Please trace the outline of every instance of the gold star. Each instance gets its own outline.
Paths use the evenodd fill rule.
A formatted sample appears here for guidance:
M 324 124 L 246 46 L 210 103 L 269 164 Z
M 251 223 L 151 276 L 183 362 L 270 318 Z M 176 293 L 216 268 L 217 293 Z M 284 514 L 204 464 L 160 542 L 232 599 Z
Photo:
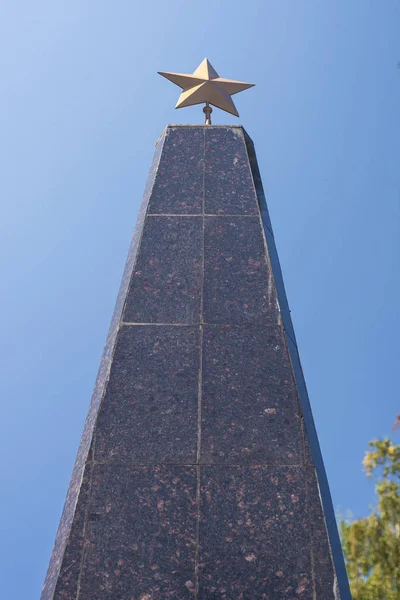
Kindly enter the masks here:
M 232 95 L 249 88 L 255 84 L 253 84 L 222 78 L 221 79 L 206 57 L 193 74 L 183 74 L 163 72 L 158 73 L 165 77 L 183 89 L 175 108 L 179 108 L 202 103 L 210 104 L 236 116 L 239 117 L 237 110 L 231 98 Z

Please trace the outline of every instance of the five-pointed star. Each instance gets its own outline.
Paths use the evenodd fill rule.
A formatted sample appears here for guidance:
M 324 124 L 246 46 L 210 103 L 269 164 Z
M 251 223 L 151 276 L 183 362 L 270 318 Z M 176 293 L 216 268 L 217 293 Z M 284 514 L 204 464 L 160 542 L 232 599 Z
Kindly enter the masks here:
M 254 86 L 253 84 L 222 78 L 221 79 L 206 57 L 193 74 L 183 74 L 163 72 L 158 73 L 165 77 L 183 89 L 175 108 L 179 108 L 206 102 L 238 117 L 240 117 L 231 98 L 232 95 Z

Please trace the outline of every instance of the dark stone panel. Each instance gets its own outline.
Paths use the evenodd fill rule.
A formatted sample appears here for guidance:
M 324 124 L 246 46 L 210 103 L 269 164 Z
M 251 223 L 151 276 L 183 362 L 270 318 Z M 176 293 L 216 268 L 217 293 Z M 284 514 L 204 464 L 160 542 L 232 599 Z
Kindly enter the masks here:
M 200 355 L 199 342 L 199 327 L 159 326 L 123 326 L 120 330 L 106 394 L 99 413 L 96 429 L 96 443 L 95 454 L 96 460 L 127 460 L 141 463 L 174 462 L 195 463 L 197 447 L 197 424 L 198 382 Z
M 80 588 L 79 600 L 158 600 L 191 598 L 194 587 L 195 548 L 196 538 L 196 468 L 166 467 L 137 467 L 107 464 L 101 464 L 94 467 L 91 498 L 86 531 L 87 536 Z
M 66 579 L 65 572 L 60 574 L 61 568 L 65 569 L 64 557 L 67 553 L 71 557 L 74 550 L 79 551 L 79 537 L 81 530 L 81 521 L 83 517 L 87 495 L 87 484 L 89 476 L 89 466 L 85 465 L 87 458 L 91 456 L 92 450 L 90 431 L 90 415 L 88 415 L 69 485 L 54 545 L 41 595 L 41 600 L 51 600 L 58 598 L 65 600 L 63 596 L 55 596 L 55 591 L 60 577 L 64 577 L 66 587 L 74 586 L 73 574 L 70 581 Z M 62 588 L 59 584 L 57 593 L 61 594 Z M 74 561 L 75 574 L 78 567 Z
M 318 485 L 314 469 L 308 469 L 307 474 L 308 498 L 311 529 L 311 540 L 314 563 L 316 596 L 318 599 L 329 600 L 338 600 L 338 596 L 335 595 L 336 578 L 330 548 L 325 520 L 322 509 Z
M 49 596 L 54 600 L 70 600 L 76 598 L 80 570 L 83 551 L 84 539 L 84 528 L 86 513 L 90 491 L 91 468 L 91 463 L 88 463 L 85 468 L 83 478 L 80 486 L 78 499 L 75 510 L 71 529 L 69 533 L 55 590 L 54 596 Z
M 201 461 L 205 463 L 240 464 L 304 464 L 302 428 L 298 399 L 282 330 L 279 326 L 261 328 L 257 326 L 237 327 L 211 327 L 205 327 L 203 346 L 202 425 Z
M 124 322 L 153 323 L 181 323 L 190 324 L 199 322 L 200 300 L 201 292 L 203 223 L 201 217 L 163 217 L 147 217 L 145 224 L 138 260 L 133 274 L 123 318 Z
M 258 209 L 254 186 L 251 174 L 242 128 L 226 127 L 207 127 L 205 131 L 205 154 L 206 158 L 205 169 L 205 212 L 209 214 L 229 214 L 258 215 Z
M 313 600 L 305 478 L 304 468 L 264 467 L 203 467 L 201 477 L 201 515 L 199 537 L 199 600 L 233 599 L 250 600 L 293 600 L 297 598 Z
M 127 292 L 131 278 L 133 269 L 136 261 L 137 253 L 141 238 L 145 216 L 155 180 L 158 170 L 160 158 L 163 153 L 165 138 L 165 131 L 157 142 L 142 201 L 139 210 L 135 228 L 133 234 L 122 278 L 112 319 L 108 336 L 109 337 L 114 333 L 119 324 L 126 299 Z
M 198 214 L 203 212 L 204 149 L 204 127 L 168 127 L 166 139 L 148 209 L 148 213 Z
M 205 224 L 204 320 L 208 323 L 235 324 L 258 323 L 271 323 L 275 324 L 279 322 L 279 312 L 273 278 L 266 259 L 266 252 L 259 217 L 206 217 Z

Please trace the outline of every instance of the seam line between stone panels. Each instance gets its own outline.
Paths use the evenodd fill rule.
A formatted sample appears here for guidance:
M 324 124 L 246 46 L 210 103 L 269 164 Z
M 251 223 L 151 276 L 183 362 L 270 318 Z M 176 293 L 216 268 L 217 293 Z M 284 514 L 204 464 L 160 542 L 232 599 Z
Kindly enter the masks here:
M 182 213 L 148 213 L 146 217 L 199 217 L 197 218 L 206 217 L 218 217 L 225 218 L 236 217 L 253 218 L 257 217 L 257 213 L 251 214 L 235 214 L 237 213 L 227 214 L 207 213 L 194 213 L 193 214 L 189 213 L 184 214 Z
M 306 507 L 308 527 L 309 539 L 310 552 L 311 570 L 312 588 L 313 600 L 317 600 L 316 589 L 315 559 L 314 552 L 314 543 L 311 518 L 310 501 L 309 483 L 309 479 L 306 475 L 305 479 L 306 499 Z M 315 478 L 315 468 L 311 466 L 311 471 Z
M 273 463 L 216 463 L 204 463 L 199 466 L 204 467 L 213 467 L 234 468 L 241 467 L 258 468 L 262 467 L 273 468 L 281 468 L 310 469 L 314 469 L 313 465 L 295 464 Z M 187 463 L 181 462 L 177 463 L 161 462 L 119 462 L 111 460 L 108 461 L 104 460 L 93 461 L 93 465 L 104 465 L 111 464 L 114 466 L 126 466 L 139 467 L 150 466 L 173 467 L 192 467 L 197 465 L 197 462 L 191 462 Z
M 202 399 L 203 358 L 203 338 L 204 332 L 203 327 L 204 295 L 205 273 L 205 178 L 206 156 L 206 131 L 204 127 L 203 132 L 203 178 L 202 217 L 202 272 L 200 302 L 199 349 L 199 368 L 198 391 L 198 410 L 197 433 L 197 445 L 196 468 L 197 483 L 196 488 L 196 503 L 197 507 L 196 522 L 196 539 L 194 576 L 195 580 L 195 598 L 198 598 L 199 592 L 199 548 L 200 526 L 200 511 L 201 489 L 201 473 L 200 469 L 201 453 Z
M 301 427 L 302 437 L 303 453 L 303 457 L 304 465 L 307 465 L 306 444 L 306 431 L 304 421 L 303 410 L 302 412 L 300 400 L 298 397 L 298 403 L 300 404 L 301 414 Z M 295 386 L 297 390 L 297 388 L 295 380 L 294 379 Z M 296 391 L 296 395 L 298 396 L 298 394 Z
M 201 325 L 209 327 L 214 327 L 247 328 L 254 327 L 260 325 L 260 322 L 238 323 L 229 324 L 219 323 L 209 323 L 204 321 L 201 323 L 161 323 L 125 322 L 121 323 L 121 327 L 140 326 L 153 326 L 158 327 L 162 326 L 185 327 L 192 327 L 196 326 Z M 262 323 L 262 328 L 274 328 L 282 326 L 280 323 Z

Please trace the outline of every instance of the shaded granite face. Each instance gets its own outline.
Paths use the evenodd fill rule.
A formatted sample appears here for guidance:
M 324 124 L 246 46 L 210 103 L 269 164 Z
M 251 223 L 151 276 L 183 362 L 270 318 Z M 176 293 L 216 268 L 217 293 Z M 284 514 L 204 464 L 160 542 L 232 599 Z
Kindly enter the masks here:
M 258 216 L 258 209 L 254 186 L 249 165 L 246 146 L 243 142 L 243 136 L 241 128 L 213 128 L 205 131 L 205 172 L 204 184 L 205 206 L 205 214 L 236 215 L 253 215 Z
M 202 277 L 202 219 L 197 217 L 165 217 L 153 216 L 147 218 L 144 228 L 140 253 L 133 273 L 124 313 L 124 321 L 138 323 L 199 323 Z
M 195 561 L 196 533 L 196 467 L 174 467 L 116 465 L 104 463 L 95 465 L 92 480 L 91 495 L 87 518 L 86 543 L 80 586 L 80 597 L 87 598 L 168 598 L 174 599 L 190 598 Z
M 168 142 L 164 147 L 158 169 L 157 177 L 153 188 L 148 210 L 149 214 L 203 214 L 204 149 L 205 139 L 204 129 L 200 127 L 196 128 L 181 128 L 177 127 L 167 129 Z
M 253 325 L 245 327 L 205 327 L 203 349 L 202 428 L 201 461 L 205 463 L 226 464 L 303 464 L 303 438 L 300 423 L 300 409 L 290 364 L 281 327 L 277 326 L 261 327 Z
M 247 218 L 235 216 L 228 217 L 206 217 L 204 227 L 204 319 L 206 323 L 239 324 L 262 322 L 277 323 L 279 314 L 272 274 L 266 259 L 264 242 L 258 217 Z
M 95 455 L 97 460 L 115 462 L 128 459 L 130 463 L 172 463 L 189 464 L 195 462 L 197 449 L 198 374 L 199 368 L 199 326 L 185 327 L 163 326 L 157 327 L 135 326 L 124 326 L 120 331 L 106 393 L 98 416 Z
M 156 600 L 193 598 L 200 600 L 350 600 L 330 496 L 301 367 L 270 220 L 252 142 L 240 126 L 168 126 L 158 142 L 133 239 L 43 592 L 41 600 Z
M 201 488 L 201 507 L 199 561 L 200 565 L 199 584 L 199 597 L 203 600 L 210 598 L 241 598 L 248 600 L 255 598 L 313 599 L 313 586 L 310 549 L 309 544 L 306 484 L 303 468 L 271 467 L 215 467 L 204 467 Z

